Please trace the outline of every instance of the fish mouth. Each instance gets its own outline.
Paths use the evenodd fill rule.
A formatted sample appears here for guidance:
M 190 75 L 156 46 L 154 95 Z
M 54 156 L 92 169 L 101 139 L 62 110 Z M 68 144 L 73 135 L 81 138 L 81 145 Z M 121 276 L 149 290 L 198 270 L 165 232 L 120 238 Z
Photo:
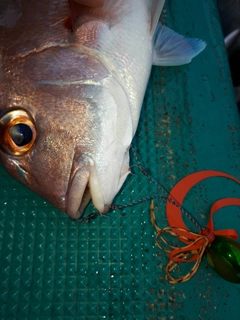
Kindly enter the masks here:
M 109 206 L 105 204 L 104 198 L 102 192 L 95 165 L 92 160 L 90 165 L 84 166 L 75 170 L 70 181 L 67 194 L 67 213 L 70 217 L 74 219 L 78 219 L 83 213 L 86 207 L 91 199 L 95 208 L 101 213 L 108 212 Z

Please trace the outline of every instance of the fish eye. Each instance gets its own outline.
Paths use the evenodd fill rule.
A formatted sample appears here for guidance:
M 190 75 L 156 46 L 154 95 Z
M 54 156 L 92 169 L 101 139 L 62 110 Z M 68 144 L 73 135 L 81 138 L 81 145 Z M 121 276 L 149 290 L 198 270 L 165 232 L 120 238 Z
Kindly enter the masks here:
M 0 148 L 4 151 L 9 154 L 16 155 L 21 155 L 29 151 L 32 147 L 35 141 L 37 134 L 35 125 L 32 119 L 26 111 L 20 109 L 18 110 L 12 110 L 4 114 L 0 119 Z
M 31 128 L 27 125 L 23 123 L 19 123 L 11 127 L 9 131 L 10 136 L 12 140 L 17 146 L 22 147 L 26 145 L 32 141 L 32 136 L 33 136 Z

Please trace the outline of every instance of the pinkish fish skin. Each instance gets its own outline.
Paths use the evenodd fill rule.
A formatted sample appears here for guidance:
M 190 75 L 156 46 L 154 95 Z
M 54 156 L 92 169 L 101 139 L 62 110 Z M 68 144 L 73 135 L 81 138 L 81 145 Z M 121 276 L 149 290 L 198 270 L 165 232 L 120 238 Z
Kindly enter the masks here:
M 143 99 L 149 77 L 154 56 L 157 64 L 174 65 L 188 62 L 204 48 L 198 40 L 181 45 L 183 37 L 176 37 L 184 51 L 179 53 L 180 59 L 176 62 L 176 51 L 171 56 L 172 48 L 159 45 L 159 37 L 153 37 L 165 0 L 105 0 L 103 7 L 91 8 L 78 5 L 71 0 L 30 0 L 3 0 L 0 10 L 0 53 L 1 57 L 0 74 L 0 162 L 13 177 L 47 200 L 60 210 L 67 213 L 72 218 L 80 217 L 90 199 L 99 212 L 106 212 L 129 173 L 129 148 L 137 127 Z M 169 44 L 167 27 L 158 28 L 159 35 Z M 170 38 L 175 41 L 175 34 L 170 30 Z M 159 48 L 153 55 L 154 46 Z

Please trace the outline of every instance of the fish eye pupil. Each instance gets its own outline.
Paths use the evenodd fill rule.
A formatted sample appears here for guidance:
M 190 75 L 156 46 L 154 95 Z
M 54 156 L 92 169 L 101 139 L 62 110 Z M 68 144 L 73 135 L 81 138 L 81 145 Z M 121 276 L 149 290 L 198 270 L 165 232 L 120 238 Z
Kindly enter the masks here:
M 33 134 L 32 130 L 28 125 L 21 123 L 20 123 L 11 127 L 10 131 L 10 135 L 12 140 L 18 147 L 22 147 L 26 145 L 31 142 L 33 138 Z

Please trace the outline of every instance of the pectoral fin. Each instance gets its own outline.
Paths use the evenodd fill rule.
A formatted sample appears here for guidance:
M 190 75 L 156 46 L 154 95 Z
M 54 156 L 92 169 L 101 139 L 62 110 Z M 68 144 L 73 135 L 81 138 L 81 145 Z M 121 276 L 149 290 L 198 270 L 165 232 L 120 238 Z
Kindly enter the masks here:
M 206 43 L 204 41 L 194 38 L 186 38 L 183 36 L 160 24 L 159 23 L 154 34 L 153 43 L 154 48 L 153 51 L 153 64 L 160 66 L 175 66 L 190 63 L 192 59 L 196 56 L 206 47 Z

